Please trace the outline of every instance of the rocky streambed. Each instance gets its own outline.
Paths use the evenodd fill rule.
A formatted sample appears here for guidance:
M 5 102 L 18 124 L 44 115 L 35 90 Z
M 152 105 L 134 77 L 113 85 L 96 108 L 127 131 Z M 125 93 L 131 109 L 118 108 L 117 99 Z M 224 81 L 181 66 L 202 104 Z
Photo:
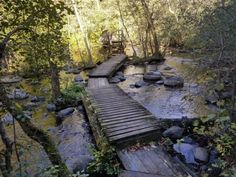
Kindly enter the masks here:
M 92 158 L 91 151 L 90 149 L 94 146 L 93 139 L 87 122 L 85 117 L 85 113 L 82 105 L 60 105 L 60 100 L 57 105 L 50 101 L 50 80 L 47 78 L 39 80 L 33 79 L 24 79 L 18 76 L 4 76 L 1 80 L 5 85 L 9 94 L 8 97 L 20 105 L 21 105 L 26 115 L 29 116 L 34 124 L 48 133 L 52 138 L 62 157 L 71 172 L 75 172 L 84 170 Z M 17 142 L 20 147 L 21 161 L 24 171 L 24 175 L 29 176 L 41 176 L 50 166 L 50 162 L 41 146 L 40 146 L 25 135 L 18 124 L 16 124 L 17 138 Z M 68 72 L 60 72 L 62 90 L 68 86 L 73 82 L 82 84 L 84 81 L 83 77 L 79 76 L 77 71 L 74 73 Z M 8 113 L 1 112 L 1 120 L 5 123 L 8 134 L 13 139 L 12 125 L 13 121 L 12 116 Z M 13 163 L 15 168 L 14 175 L 19 174 L 19 168 L 15 153 L 13 156 Z M 0 148 L 4 147 L 1 141 Z

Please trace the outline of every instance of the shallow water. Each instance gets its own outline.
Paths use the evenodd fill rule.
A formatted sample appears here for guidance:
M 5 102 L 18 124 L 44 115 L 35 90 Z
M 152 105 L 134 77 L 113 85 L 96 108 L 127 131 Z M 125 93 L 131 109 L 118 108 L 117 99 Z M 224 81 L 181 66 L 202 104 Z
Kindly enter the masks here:
M 126 81 L 119 83 L 119 86 L 126 92 L 130 94 L 133 98 L 139 102 L 151 112 L 154 116 L 158 118 L 169 119 L 196 118 L 204 116 L 208 114 L 213 110 L 206 105 L 203 95 L 204 91 L 204 86 L 200 83 L 204 83 L 201 77 L 202 71 L 196 67 L 196 63 L 194 60 L 186 58 L 170 57 L 166 57 L 166 61 L 162 64 L 157 65 L 137 66 L 132 65 L 128 66 L 124 69 L 124 73 L 127 79 Z M 185 81 L 184 88 L 169 88 L 162 85 L 152 84 L 150 83 L 140 88 L 131 88 L 130 85 L 142 79 L 145 71 L 155 70 L 158 69 L 165 76 L 175 75 L 179 75 L 183 77 Z M 165 70 L 164 68 L 169 65 L 172 69 L 170 70 Z M 204 78 L 206 82 L 208 78 Z
M 80 116 L 76 110 L 73 115 L 67 117 L 68 120 L 60 126 L 56 128 L 56 117 L 55 113 L 47 112 L 47 105 L 51 98 L 50 89 L 51 91 L 50 78 L 44 78 L 38 82 L 34 81 L 32 85 L 32 79 L 29 80 L 25 79 L 17 83 L 11 84 L 7 84 L 6 88 L 10 91 L 17 87 L 29 93 L 30 97 L 27 99 L 20 101 L 16 101 L 22 106 L 30 102 L 31 96 L 43 96 L 47 99 L 45 101 L 40 103 L 37 107 L 33 109 L 32 114 L 32 122 L 38 127 L 49 133 L 52 137 L 60 152 L 63 158 L 70 157 L 70 161 L 66 159 L 66 162 L 71 170 L 75 165 L 77 165 L 81 163 L 74 160 L 78 157 L 81 157 L 84 161 L 88 159 L 89 154 L 87 146 L 91 146 L 91 140 L 92 136 L 88 133 L 87 127 L 84 127 L 85 121 L 81 115 Z M 26 135 L 24 133 L 18 124 L 16 124 L 16 129 L 17 141 L 20 146 L 19 150 L 21 154 L 21 160 L 22 166 L 24 170 L 23 173 L 27 176 L 41 176 L 43 171 L 50 166 L 50 162 L 47 155 L 43 149 L 39 144 L 32 140 Z M 60 74 L 61 89 L 63 89 L 70 85 L 74 79 L 76 75 L 72 74 L 66 74 L 63 70 Z M 13 156 L 13 166 L 17 169 L 12 176 L 16 176 L 19 172 L 18 163 L 15 154 Z M 12 140 L 13 138 L 13 127 L 10 125 L 6 127 L 6 128 L 9 135 Z M 66 124 L 72 124 L 66 131 L 60 127 L 70 126 Z M 0 150 L 4 147 L 0 140 Z M 72 137 L 68 143 L 68 136 Z M 67 136 L 67 139 L 63 138 Z M 71 121 L 71 123 L 67 122 Z

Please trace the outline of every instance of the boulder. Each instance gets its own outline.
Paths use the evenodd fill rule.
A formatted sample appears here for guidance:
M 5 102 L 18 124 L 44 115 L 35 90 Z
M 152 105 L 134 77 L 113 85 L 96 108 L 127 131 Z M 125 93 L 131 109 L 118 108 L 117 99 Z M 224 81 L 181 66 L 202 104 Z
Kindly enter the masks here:
M 150 71 L 152 72 L 148 72 L 144 74 L 143 79 L 147 81 L 157 81 L 162 79 L 161 74 L 159 71 Z
M 169 70 L 173 69 L 169 66 L 167 66 L 162 69 L 164 70 Z
M 134 85 L 135 88 L 139 88 L 145 85 L 145 82 L 141 80 L 142 81 L 137 81 Z
M 40 102 L 45 101 L 45 97 L 43 96 L 34 96 L 31 98 L 31 102 Z
M 26 99 L 29 97 L 28 93 L 20 89 L 15 89 L 11 92 L 13 93 L 8 94 L 8 97 L 11 99 L 21 100 Z
M 123 76 L 125 75 L 116 75 L 115 78 L 118 78 L 121 82 L 122 80 L 122 82 L 126 80 L 127 79 Z
M 198 146 L 199 145 L 195 145 L 184 143 L 178 143 L 173 145 L 173 149 L 177 152 L 183 155 L 185 158 L 186 163 L 193 164 L 198 164 L 195 160 L 194 152 L 195 150 Z
M 219 95 L 217 93 L 213 93 L 208 95 L 205 97 L 206 102 L 210 104 L 216 104 L 219 99 Z
M 83 78 L 79 75 L 77 75 L 76 77 L 75 75 L 74 81 L 77 82 L 83 82 Z
M 62 122 L 61 126 L 54 128 L 49 132 L 52 137 L 53 141 L 57 144 L 58 151 L 60 152 L 62 158 L 70 171 L 74 173 L 78 171 L 80 171 L 85 170 L 90 161 L 93 159 L 92 154 L 91 147 L 94 147 L 92 140 L 91 134 L 90 134 L 88 126 L 84 125 L 88 123 L 86 123 L 82 114 L 78 114 L 76 111 L 71 117 L 70 119 L 66 119 Z
M 233 92 L 231 91 L 224 91 L 226 92 L 221 92 L 220 94 L 220 98 L 223 99 L 227 99 L 232 98 L 233 94 Z
M 8 125 L 13 124 L 13 116 L 9 113 L 7 113 L 3 116 L 2 116 L 1 120 L 4 124 Z
M 184 85 L 184 79 L 182 77 L 178 76 L 172 76 L 170 77 L 165 79 L 164 81 L 164 85 L 170 87 L 183 87 Z
M 33 111 L 31 110 L 39 105 L 38 104 L 34 102 L 31 102 L 27 103 L 24 107 L 25 110 Z
M 56 105 L 52 103 L 49 103 L 47 106 L 47 110 L 50 112 L 56 111 Z
M 123 76 L 124 78 L 124 73 L 120 71 L 116 73 L 116 76 Z
M 74 112 L 74 108 L 70 107 L 65 109 L 64 109 L 60 111 L 57 113 L 57 117 L 60 119 L 62 119 L 70 115 Z
M 114 84 L 116 84 L 120 82 L 120 79 L 117 77 L 112 77 L 109 81 L 109 83 Z
M 181 138 L 183 134 L 184 130 L 185 129 L 178 126 L 173 126 L 169 128 L 163 132 L 163 136 L 166 137 L 172 138 L 175 139 Z
M 196 149 L 195 147 L 194 153 L 194 157 L 196 161 L 204 162 L 208 162 L 209 156 L 208 150 L 205 148 L 201 147 L 197 147 Z

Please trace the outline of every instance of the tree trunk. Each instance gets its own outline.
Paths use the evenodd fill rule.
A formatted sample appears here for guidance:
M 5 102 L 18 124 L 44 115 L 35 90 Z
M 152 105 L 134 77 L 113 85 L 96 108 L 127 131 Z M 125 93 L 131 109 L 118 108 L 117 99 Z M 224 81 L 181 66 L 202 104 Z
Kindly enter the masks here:
M 53 166 L 59 166 L 59 177 L 67 177 L 69 176 L 69 172 L 66 166 L 62 160 L 58 151 L 55 146 L 55 145 L 47 134 L 42 130 L 33 125 L 31 121 L 29 120 L 22 121 L 21 119 L 16 119 L 23 130 L 28 136 L 39 143 L 43 147 L 49 158 Z M 0 83 L 0 100 L 7 111 L 12 114 L 13 118 L 16 118 L 18 114 L 23 114 L 23 113 L 16 109 L 15 105 L 11 102 L 7 96 L 7 93 L 3 85 L 3 84 Z
M 74 8 L 75 13 L 77 21 L 80 27 L 81 33 L 82 33 L 84 42 L 88 57 L 89 61 L 89 65 L 91 66 L 94 65 L 92 56 L 91 51 L 89 46 L 89 42 L 88 38 L 87 33 L 85 30 L 79 14 L 75 1 L 76 0 L 72 0 L 72 4 Z
M 151 34 L 152 34 L 154 46 L 154 56 L 158 58 L 158 59 L 162 59 L 163 57 L 161 53 L 160 54 L 159 46 L 160 48 L 157 36 L 155 27 L 153 21 L 152 16 L 149 10 L 148 5 L 147 5 L 145 0 L 140 0 L 143 7 L 144 11 L 148 24 L 149 25 Z
M 133 42 L 129 34 L 127 27 L 126 27 L 124 19 L 122 14 L 119 0 L 117 0 L 117 3 L 119 11 L 121 21 L 123 26 L 130 41 L 133 52 L 133 56 L 136 57 L 137 55 L 136 50 L 135 50 Z
M 58 69 L 56 64 L 49 59 L 49 63 L 51 75 L 51 79 L 52 93 L 52 98 L 54 101 L 61 96 L 60 88 L 59 73 Z
M 0 159 L 1 159 L 0 162 L 0 167 L 3 177 L 10 177 L 10 173 L 12 169 L 11 159 L 13 148 L 12 149 L 13 143 L 8 136 L 4 127 L 4 125 L 2 121 L 0 119 L 0 133 L 3 144 L 5 145 L 5 149 L 3 155 L 3 159 L 1 156 Z

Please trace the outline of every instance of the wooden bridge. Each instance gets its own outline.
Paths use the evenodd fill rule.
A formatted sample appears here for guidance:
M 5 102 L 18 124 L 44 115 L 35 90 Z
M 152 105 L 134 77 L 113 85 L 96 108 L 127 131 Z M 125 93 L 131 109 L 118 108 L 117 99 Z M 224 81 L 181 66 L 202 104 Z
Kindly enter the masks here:
M 91 128 L 95 135 L 98 128 L 103 131 L 108 141 L 117 147 L 117 153 L 125 169 L 125 171 L 118 177 L 162 177 L 179 176 L 183 177 L 191 176 L 181 165 L 172 159 L 160 148 L 151 148 L 147 151 L 143 150 L 132 152 L 127 149 L 131 143 L 154 138 L 157 140 L 159 134 L 160 136 L 160 128 L 158 120 L 147 110 L 135 100 L 134 100 L 116 85 L 109 84 L 108 80 L 123 64 L 127 57 L 126 55 L 122 54 L 113 57 L 97 67 L 91 72 L 89 76 L 87 92 L 91 102 L 96 107 L 93 107 L 96 117 L 92 117 L 93 115 L 89 115 L 90 124 L 95 118 L 99 125 Z M 88 108 L 86 108 L 86 109 L 88 113 Z

